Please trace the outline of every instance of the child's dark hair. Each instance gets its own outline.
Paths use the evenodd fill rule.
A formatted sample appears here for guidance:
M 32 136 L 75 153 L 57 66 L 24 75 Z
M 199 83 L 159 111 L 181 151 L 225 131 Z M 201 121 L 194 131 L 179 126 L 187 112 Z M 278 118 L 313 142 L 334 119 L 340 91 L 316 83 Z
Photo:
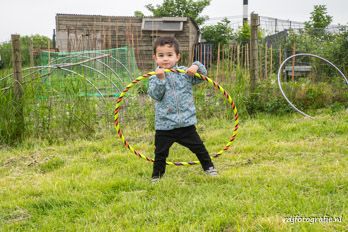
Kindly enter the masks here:
M 161 46 L 168 45 L 171 47 L 175 46 L 174 47 L 175 52 L 178 56 L 179 52 L 180 54 L 179 49 L 179 44 L 177 40 L 173 37 L 165 36 L 167 37 L 158 37 L 155 42 L 154 44 L 154 48 L 153 51 L 155 55 L 157 47 Z

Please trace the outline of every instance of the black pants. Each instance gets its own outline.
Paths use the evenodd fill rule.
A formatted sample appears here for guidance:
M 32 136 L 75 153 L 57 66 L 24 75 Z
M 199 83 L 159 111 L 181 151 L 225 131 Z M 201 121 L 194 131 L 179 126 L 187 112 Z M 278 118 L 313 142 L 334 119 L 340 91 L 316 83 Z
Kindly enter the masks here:
M 160 177 L 164 175 L 166 166 L 166 159 L 168 156 L 170 147 L 176 142 L 190 149 L 194 153 L 195 153 L 202 166 L 203 169 L 206 170 L 213 166 L 210 156 L 196 130 L 195 125 L 187 127 L 179 128 L 171 130 L 156 130 L 155 139 L 155 159 L 153 167 L 153 172 L 152 177 Z

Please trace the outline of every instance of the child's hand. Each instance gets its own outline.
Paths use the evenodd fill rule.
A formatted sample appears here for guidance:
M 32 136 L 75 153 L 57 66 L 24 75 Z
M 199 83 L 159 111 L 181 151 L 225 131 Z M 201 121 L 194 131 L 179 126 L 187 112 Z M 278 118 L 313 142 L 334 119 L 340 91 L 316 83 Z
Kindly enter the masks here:
M 187 74 L 192 77 L 197 73 L 199 67 L 198 66 L 194 64 L 195 65 L 191 65 L 186 71 Z
M 157 68 L 155 71 L 156 75 L 158 79 L 163 80 L 165 77 L 165 73 L 163 68 Z

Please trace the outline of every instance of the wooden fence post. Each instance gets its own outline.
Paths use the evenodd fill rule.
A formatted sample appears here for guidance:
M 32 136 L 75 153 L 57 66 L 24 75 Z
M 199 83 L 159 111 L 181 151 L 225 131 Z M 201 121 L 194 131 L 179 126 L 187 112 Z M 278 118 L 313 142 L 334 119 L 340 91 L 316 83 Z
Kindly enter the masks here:
M 237 47 L 237 65 L 239 68 L 240 64 L 240 44 L 238 44 Z
M 212 53 L 213 55 L 213 47 L 211 44 L 209 47 L 209 54 L 211 54 L 209 58 L 209 63 L 211 68 L 212 67 L 213 57 Z
M 30 63 L 30 67 L 33 67 L 34 66 L 34 62 L 33 47 L 33 42 L 31 37 L 29 40 L 29 51 Z
M 251 92 L 252 90 L 252 93 L 256 86 L 256 81 L 258 78 L 258 34 L 259 18 L 258 14 L 252 13 L 251 16 L 251 30 L 250 51 L 250 76 Z
M 259 47 L 258 54 L 259 55 L 258 59 L 259 57 L 258 62 L 258 66 L 259 70 L 258 68 L 259 72 L 258 70 L 259 75 L 259 79 L 262 80 L 263 78 L 263 58 L 262 54 L 263 56 L 263 51 L 262 47 Z
M 232 66 L 231 61 L 231 44 L 228 44 L 227 55 L 227 64 L 228 62 L 227 67 L 227 72 L 230 73 L 231 73 L 232 69 L 231 71 L 231 64 Z
M 12 45 L 12 56 L 14 84 L 14 91 L 15 109 L 14 113 L 15 123 L 13 126 L 15 127 L 14 133 L 12 134 L 13 138 L 10 139 L 13 140 L 22 141 L 24 130 L 24 126 L 23 103 L 23 98 L 22 75 L 22 62 L 21 53 L 20 36 L 16 34 L 12 34 L 14 35 L 11 35 Z
M 250 57 L 249 53 L 250 55 L 249 49 L 249 45 L 247 42 L 246 47 L 246 57 L 247 63 L 246 68 L 249 69 L 250 67 Z
M 51 48 L 50 41 L 49 39 L 47 42 L 48 57 L 48 64 L 46 64 L 50 66 L 51 64 L 51 53 L 50 48 L 51 50 L 50 46 Z M 51 69 L 52 68 L 48 67 L 48 73 L 52 72 L 51 71 Z M 50 78 L 49 80 L 51 80 Z
M 246 68 L 246 44 L 244 44 L 242 48 L 243 48 L 242 51 L 243 60 L 242 61 L 244 68 Z
M 240 66 L 244 67 L 245 62 L 244 57 L 244 46 L 245 45 L 241 44 L 240 49 Z
M 282 48 L 283 47 L 279 46 L 279 67 L 281 65 L 283 61 L 282 60 Z
M 264 60 L 265 58 L 265 64 L 264 69 L 265 67 L 264 76 L 266 80 L 268 77 L 268 47 L 266 42 L 265 45 L 265 55 Z
M 292 81 L 294 81 L 294 75 L 295 75 L 294 71 L 295 61 L 295 57 L 293 57 L 292 60 Z M 293 46 L 293 50 L 292 54 L 295 55 L 296 53 L 296 45 L 294 42 Z
M 270 67 L 269 76 L 271 76 L 273 72 L 273 48 L 271 43 L 270 48 Z
M 219 74 L 219 70 L 220 60 L 220 43 L 218 43 L 217 59 L 216 74 L 216 79 L 219 80 L 218 78 Z
M 70 33 L 70 28 L 67 28 L 67 48 L 68 52 L 71 52 L 71 48 Z
M 234 58 L 235 54 L 234 53 L 235 48 L 234 50 L 235 46 L 235 44 L 232 44 L 231 47 L 231 73 L 233 71 L 233 67 L 235 63 Z
M 225 44 L 222 44 L 221 50 L 222 52 L 222 60 L 221 64 L 220 69 L 222 68 L 221 74 L 222 73 L 220 81 L 223 81 L 224 80 L 224 76 L 225 72 L 224 74 L 225 66 Z

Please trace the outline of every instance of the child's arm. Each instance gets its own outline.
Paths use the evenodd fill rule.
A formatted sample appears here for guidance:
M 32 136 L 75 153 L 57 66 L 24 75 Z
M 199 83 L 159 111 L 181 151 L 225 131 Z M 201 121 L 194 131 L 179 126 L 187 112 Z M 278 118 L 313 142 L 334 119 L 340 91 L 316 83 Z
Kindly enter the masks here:
M 151 76 L 149 82 L 148 95 L 154 99 L 154 100 L 161 101 L 165 93 L 165 85 L 166 81 L 164 71 L 163 69 L 157 69 L 156 71 L 156 75 Z
M 186 71 L 189 76 L 192 77 L 192 81 L 191 79 L 193 85 L 196 84 L 200 83 L 204 80 L 194 77 L 195 73 L 197 72 L 204 75 L 207 75 L 207 71 L 204 65 L 198 61 L 195 61 Z

